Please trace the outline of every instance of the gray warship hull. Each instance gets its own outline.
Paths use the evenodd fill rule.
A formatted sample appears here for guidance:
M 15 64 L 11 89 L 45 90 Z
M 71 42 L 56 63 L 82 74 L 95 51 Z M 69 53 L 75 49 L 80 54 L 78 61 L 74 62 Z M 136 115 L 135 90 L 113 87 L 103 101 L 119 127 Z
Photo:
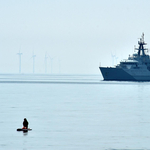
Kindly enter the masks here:
M 150 71 L 147 69 L 125 69 L 121 68 L 105 67 L 99 67 L 100 70 L 104 79 L 104 80 L 109 81 L 150 81 Z
M 112 80 L 119 81 L 150 81 L 150 55 L 146 54 L 148 53 L 148 49 L 143 46 L 147 44 L 144 41 L 144 32 L 143 34 L 139 41 L 138 42 L 139 47 L 134 49 L 139 51 L 137 52 L 139 53 L 134 53 L 133 55 L 129 55 L 128 59 L 126 59 L 122 60 L 119 64 L 114 67 L 99 67 L 100 70 L 104 79 L 104 80 L 108 80 L 108 81 Z

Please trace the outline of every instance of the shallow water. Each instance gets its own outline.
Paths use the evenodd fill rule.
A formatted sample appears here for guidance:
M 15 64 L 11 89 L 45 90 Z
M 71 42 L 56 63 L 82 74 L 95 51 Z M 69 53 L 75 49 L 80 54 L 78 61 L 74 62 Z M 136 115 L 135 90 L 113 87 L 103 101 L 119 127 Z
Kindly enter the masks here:
M 149 105 L 150 97 L 150 82 L 110 82 L 102 81 L 101 75 L 52 75 L 54 76 L 46 75 L 0 75 L 0 100 L 1 104 L 0 113 L 1 118 L 0 123 L 1 128 L 0 145 L 0 149 L 31 150 L 39 150 L 43 149 L 64 150 L 76 149 L 81 150 L 118 149 L 150 149 L 150 103 Z M 33 129 L 27 133 L 19 132 L 16 131 L 17 128 L 21 128 L 24 117 L 28 119 L 29 123 L 29 127 Z

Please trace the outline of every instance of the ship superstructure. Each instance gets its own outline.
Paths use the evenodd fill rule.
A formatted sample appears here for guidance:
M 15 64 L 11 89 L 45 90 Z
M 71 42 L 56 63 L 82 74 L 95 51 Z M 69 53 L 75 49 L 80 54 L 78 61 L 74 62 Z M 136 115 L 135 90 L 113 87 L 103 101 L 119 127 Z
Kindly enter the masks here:
M 134 49 L 139 51 L 131 56 L 129 55 L 128 59 L 126 59 L 122 61 L 115 67 L 99 67 L 104 79 L 104 80 L 108 80 L 125 81 L 150 81 L 150 56 L 147 54 L 148 50 L 148 49 L 144 47 L 146 44 L 144 41 L 144 34 L 142 34 L 142 36 L 138 42 L 139 47 Z

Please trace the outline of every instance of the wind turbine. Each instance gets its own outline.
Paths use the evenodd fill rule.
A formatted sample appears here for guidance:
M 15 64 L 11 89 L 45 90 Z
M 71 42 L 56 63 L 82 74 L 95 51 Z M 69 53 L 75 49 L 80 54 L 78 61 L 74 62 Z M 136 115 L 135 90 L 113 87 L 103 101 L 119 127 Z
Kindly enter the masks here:
M 117 62 L 118 58 L 119 57 L 115 56 L 116 62 L 116 64 L 117 66 Z
M 47 61 L 48 57 L 47 56 L 47 51 L 45 54 L 45 73 L 47 73 Z
M 31 58 L 33 58 L 33 74 L 35 71 L 35 59 L 36 55 L 34 55 L 34 51 L 33 50 L 33 54 Z
M 51 75 L 52 73 L 53 60 L 55 57 L 51 57 L 48 55 L 50 59 L 51 65 Z
M 114 67 L 114 62 L 115 54 L 114 56 L 111 52 L 112 60 L 112 64 Z
M 21 73 L 21 55 L 24 54 L 20 52 L 20 49 L 18 54 L 17 52 L 17 54 L 19 57 L 19 73 Z

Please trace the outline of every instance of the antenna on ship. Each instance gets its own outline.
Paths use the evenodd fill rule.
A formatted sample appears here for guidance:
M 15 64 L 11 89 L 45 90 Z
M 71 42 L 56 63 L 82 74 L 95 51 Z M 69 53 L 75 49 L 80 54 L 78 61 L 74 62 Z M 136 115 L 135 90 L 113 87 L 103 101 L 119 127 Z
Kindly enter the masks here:
M 34 51 L 33 50 L 33 54 L 31 58 L 33 58 L 33 74 L 35 71 L 35 59 L 36 55 L 34 55 Z
M 19 53 L 16 54 L 19 56 L 19 73 L 21 73 L 21 56 L 23 53 L 20 52 L 20 50 L 19 50 Z M 21 48 L 20 48 L 21 49 Z
M 144 33 L 142 33 L 142 35 L 139 41 L 138 40 L 139 48 L 135 48 L 135 50 L 138 50 L 138 55 L 139 57 L 141 52 L 142 52 L 142 56 L 145 56 L 145 50 L 147 50 L 149 49 L 145 49 L 144 46 L 144 45 L 148 44 L 144 42 Z
M 142 38 L 144 43 L 144 33 L 142 33 Z

